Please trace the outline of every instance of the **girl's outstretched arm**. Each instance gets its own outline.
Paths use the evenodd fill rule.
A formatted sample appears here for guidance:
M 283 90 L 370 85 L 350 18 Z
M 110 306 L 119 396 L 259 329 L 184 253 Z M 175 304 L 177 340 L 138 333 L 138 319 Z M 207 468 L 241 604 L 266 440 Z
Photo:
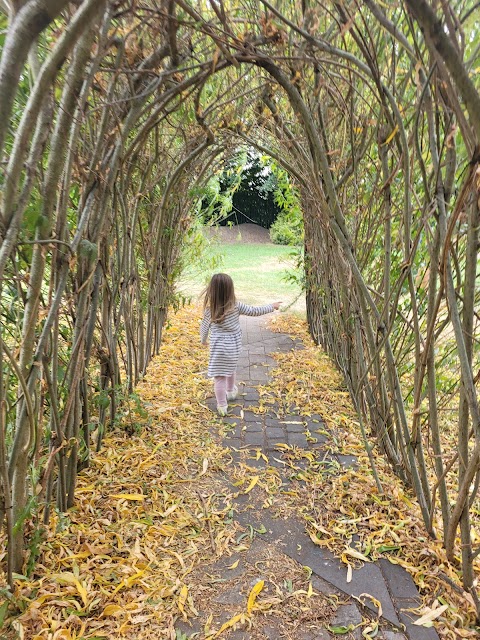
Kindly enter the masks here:
M 202 344 L 206 344 L 208 333 L 210 328 L 211 322 L 210 310 L 206 307 L 204 314 L 201 324 L 200 329 L 200 338 Z
M 259 306 L 252 306 L 239 302 L 238 305 L 238 310 L 241 315 L 254 316 L 259 316 L 270 313 L 279 308 L 280 302 L 276 303 Z

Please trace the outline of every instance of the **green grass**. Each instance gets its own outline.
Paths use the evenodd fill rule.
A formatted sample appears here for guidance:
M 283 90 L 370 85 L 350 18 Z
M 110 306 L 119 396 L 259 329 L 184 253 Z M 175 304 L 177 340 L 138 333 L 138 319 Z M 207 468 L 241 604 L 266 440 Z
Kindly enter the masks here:
M 300 293 L 299 285 L 285 281 L 285 275 L 293 270 L 294 263 L 291 254 L 293 249 L 284 246 L 271 244 L 236 243 L 234 244 L 212 245 L 208 248 L 202 267 L 188 270 L 182 278 L 178 288 L 183 293 L 197 298 L 208 282 L 213 273 L 220 272 L 228 273 L 234 281 L 236 298 L 248 304 L 259 304 L 277 301 L 282 301 L 285 307 L 293 303 L 291 309 L 297 311 L 304 312 L 305 304 L 303 295 L 295 302 Z M 212 266 L 213 259 L 217 261 L 217 266 Z

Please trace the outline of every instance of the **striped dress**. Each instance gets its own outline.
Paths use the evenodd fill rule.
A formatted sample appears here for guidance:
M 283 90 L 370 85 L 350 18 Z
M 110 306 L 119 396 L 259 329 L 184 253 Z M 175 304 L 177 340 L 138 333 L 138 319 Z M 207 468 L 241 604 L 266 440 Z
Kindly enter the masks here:
M 275 308 L 271 304 L 260 306 L 250 306 L 238 301 L 233 309 L 220 324 L 212 322 L 208 306 L 205 310 L 200 329 L 201 342 L 205 344 L 210 330 L 210 350 L 208 370 L 208 377 L 223 376 L 229 376 L 236 371 L 242 340 L 242 333 L 239 321 L 239 315 L 258 316 L 273 312 Z

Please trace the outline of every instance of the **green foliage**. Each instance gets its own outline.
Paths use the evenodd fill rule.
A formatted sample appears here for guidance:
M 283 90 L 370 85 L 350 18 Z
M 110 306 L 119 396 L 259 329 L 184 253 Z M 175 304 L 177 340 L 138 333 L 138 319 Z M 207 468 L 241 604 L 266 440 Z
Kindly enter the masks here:
M 303 293 L 306 289 L 305 264 L 305 256 L 303 247 L 297 246 L 292 249 L 289 254 L 292 266 L 285 274 L 284 281 L 298 288 Z
M 107 408 L 110 403 L 110 389 L 103 389 L 97 392 L 93 398 L 94 403 L 100 408 Z
M 232 202 L 233 209 L 231 217 L 237 224 L 253 222 L 265 228 L 270 228 L 279 214 L 279 209 L 274 196 L 276 185 L 276 180 L 269 167 L 268 163 L 263 163 L 259 157 L 250 153 L 241 174 L 241 181 L 233 195 Z
M 29 202 L 25 211 L 22 228 L 22 233 L 27 237 L 33 237 L 39 221 L 41 206 L 41 201 L 39 191 L 34 190 L 30 198 Z
M 199 192 L 200 197 L 198 207 L 197 216 L 202 224 L 210 224 L 215 225 L 228 218 L 232 209 L 233 203 L 233 194 L 240 181 L 240 177 L 238 173 L 231 172 L 229 175 L 231 183 L 222 185 L 221 180 L 222 174 L 213 175 Z
M 8 600 L 5 600 L 0 606 L 0 628 L 3 628 L 3 624 L 7 613 L 9 604 Z
M 28 545 L 28 556 L 25 570 L 25 574 L 28 578 L 31 576 L 35 568 L 38 557 L 39 558 L 41 551 L 41 547 L 44 540 L 46 531 L 44 527 L 36 526 L 33 530 L 33 532 Z
M 25 522 L 35 513 L 37 505 L 36 497 L 32 495 L 29 498 L 25 506 L 19 515 L 13 526 L 13 531 L 14 533 L 20 530 L 24 527 Z
M 276 178 L 275 200 L 280 212 L 276 220 L 270 228 L 270 236 L 273 243 L 285 245 L 298 246 L 303 245 L 304 239 L 303 217 L 300 205 L 300 198 L 298 192 L 290 180 L 287 173 L 283 169 L 272 163 L 272 170 Z
M 122 427 L 128 434 L 140 433 L 143 424 L 149 420 L 149 415 L 145 408 L 139 395 L 135 392 L 125 395 L 123 387 L 117 391 L 119 402 L 119 408 L 117 411 L 115 421 L 117 427 Z
M 62 512 L 57 510 L 57 516 L 56 533 L 60 533 L 68 530 L 72 523 L 71 519 L 68 514 Z
M 271 168 L 271 161 L 268 157 L 258 155 L 254 150 L 240 151 L 230 160 L 224 170 L 209 181 L 202 199 L 201 212 L 204 222 L 224 225 L 230 222 L 237 224 L 253 222 L 265 228 L 270 228 L 280 211 L 275 195 L 277 187 L 277 179 Z
M 107 409 L 111 403 L 112 397 L 114 397 L 116 403 L 117 409 L 115 416 L 115 426 L 124 428 L 129 432 L 137 432 L 141 429 L 138 420 L 143 422 L 148 419 L 148 413 L 145 409 L 137 392 L 128 393 L 125 385 L 121 385 L 116 385 L 113 389 L 110 387 L 97 391 L 93 397 L 94 405 L 99 409 Z M 99 429 L 103 429 L 105 425 L 98 425 Z
M 222 260 L 222 256 L 211 251 L 211 242 L 206 236 L 204 232 L 204 226 L 202 223 L 202 215 L 197 211 L 197 215 L 193 217 L 192 223 L 183 237 L 182 247 L 172 276 L 173 283 L 176 285 L 181 282 L 185 275 L 195 274 L 195 277 L 201 278 L 203 274 L 212 272 L 220 267 Z M 177 309 L 192 301 L 192 295 L 186 295 L 176 286 L 172 286 L 171 305 Z
M 303 241 L 303 228 L 301 224 L 298 224 L 298 220 L 292 220 L 288 214 L 283 213 L 279 216 L 270 229 L 270 236 L 273 243 L 284 245 L 300 245 Z

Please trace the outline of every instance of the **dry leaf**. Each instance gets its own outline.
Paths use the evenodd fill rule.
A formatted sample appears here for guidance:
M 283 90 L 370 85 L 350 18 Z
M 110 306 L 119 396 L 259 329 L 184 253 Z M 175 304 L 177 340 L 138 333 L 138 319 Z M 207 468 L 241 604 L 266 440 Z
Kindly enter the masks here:
M 247 613 L 251 613 L 257 597 L 259 593 L 260 593 L 264 586 L 264 580 L 259 580 L 254 586 L 251 590 L 248 597 L 247 606 Z
M 251 480 L 250 484 L 244 492 L 246 494 L 250 492 L 255 486 L 258 482 L 260 478 L 258 477 L 260 476 L 254 476 Z
M 177 603 L 179 609 L 185 617 L 186 619 L 185 606 L 188 594 L 188 588 L 185 584 L 181 588 L 179 596 Z
M 348 563 L 347 566 L 347 573 L 346 582 L 349 583 L 351 582 L 352 578 L 352 568 L 351 564 Z
M 102 616 L 115 616 L 125 611 L 123 607 L 118 605 L 111 604 L 106 606 L 103 611 Z
M 432 622 L 448 609 L 448 605 L 446 604 L 434 609 L 431 609 L 415 621 L 413 623 L 414 625 L 421 626 L 430 627 L 432 626 Z
M 229 620 L 223 624 L 213 637 L 215 638 L 219 636 L 224 631 L 232 627 L 239 622 L 243 621 L 244 619 L 244 614 L 242 613 L 243 614 L 238 614 L 234 616 Z

